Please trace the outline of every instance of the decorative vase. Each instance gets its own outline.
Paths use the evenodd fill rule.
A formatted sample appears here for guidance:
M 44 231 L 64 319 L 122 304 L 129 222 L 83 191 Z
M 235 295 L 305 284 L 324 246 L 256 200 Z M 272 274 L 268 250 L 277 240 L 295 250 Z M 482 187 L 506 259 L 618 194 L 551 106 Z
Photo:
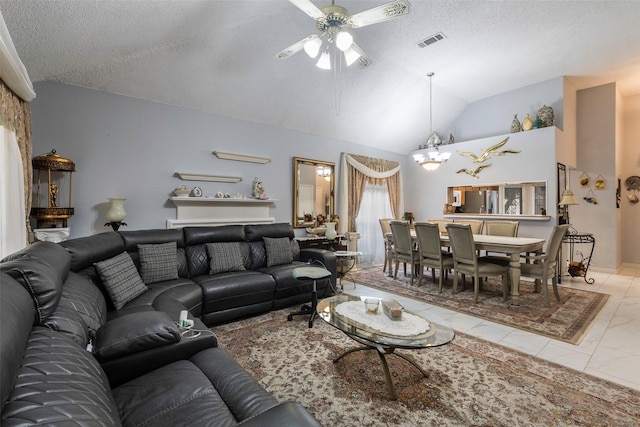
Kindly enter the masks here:
M 522 130 L 524 131 L 528 131 L 532 129 L 533 127 L 533 122 L 528 113 L 527 115 L 526 113 L 525 118 L 522 123 Z
M 521 126 L 520 122 L 517 117 L 517 114 L 515 114 L 511 126 L 511 133 L 521 132 Z
M 336 223 L 334 222 L 328 222 L 324 225 L 326 225 L 326 229 L 325 236 L 328 240 L 334 240 L 337 236 L 336 227 Z
M 544 127 L 553 126 L 554 118 L 554 112 L 552 107 L 544 105 L 543 107 L 539 109 L 537 113 L 537 117 L 542 121 L 542 127 Z
M 543 122 L 538 116 L 533 122 L 533 127 L 534 129 L 538 129 L 544 127 Z
M 124 203 L 127 199 L 119 198 L 109 198 L 109 207 L 106 213 L 106 218 L 111 222 L 122 222 L 126 216 L 126 212 L 124 208 Z

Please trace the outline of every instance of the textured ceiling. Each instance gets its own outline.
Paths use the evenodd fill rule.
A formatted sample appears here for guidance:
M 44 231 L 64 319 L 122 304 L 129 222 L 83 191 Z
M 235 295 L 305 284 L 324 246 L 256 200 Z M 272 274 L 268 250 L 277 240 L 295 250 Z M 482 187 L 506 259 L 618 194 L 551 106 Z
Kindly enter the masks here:
M 318 69 L 304 51 L 284 60 L 275 59 L 276 52 L 317 31 L 312 19 L 286 0 L 227 1 L 201 0 L 130 0 L 126 1 L 74 0 L 0 0 L 0 8 L 17 50 L 34 82 L 50 80 L 282 127 L 407 154 L 425 140 L 429 130 L 429 83 L 426 73 L 434 70 L 433 86 L 434 130 L 445 129 L 468 104 L 497 94 L 561 76 L 569 76 L 578 89 L 616 81 L 623 95 L 640 94 L 640 1 L 435 1 L 411 0 L 410 15 L 350 31 L 355 40 L 374 62 L 366 70 L 352 66 L 338 74 Z M 354 14 L 387 2 L 370 0 L 337 1 Z M 445 33 L 446 39 L 421 50 L 415 43 L 437 32 Z M 319 8 L 329 4 L 328 0 L 312 0 Z

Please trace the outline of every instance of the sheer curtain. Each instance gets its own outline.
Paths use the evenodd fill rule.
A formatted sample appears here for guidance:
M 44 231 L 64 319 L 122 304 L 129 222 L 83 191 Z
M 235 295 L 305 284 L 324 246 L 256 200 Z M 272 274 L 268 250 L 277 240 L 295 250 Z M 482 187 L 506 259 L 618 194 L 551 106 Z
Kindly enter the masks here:
M 358 243 L 358 249 L 363 255 L 359 257 L 360 264 L 379 264 L 384 262 L 384 243 L 381 229 L 379 221 L 380 218 L 392 218 L 392 212 L 389 200 L 389 194 L 386 185 L 375 185 L 366 183 L 358 215 L 356 219 L 356 225 L 361 237 Z
M 30 231 L 29 218 L 31 203 L 32 178 L 31 155 L 31 116 L 28 102 L 36 96 L 25 68 L 18 56 L 1 13 L 0 14 L 0 258 L 27 245 Z

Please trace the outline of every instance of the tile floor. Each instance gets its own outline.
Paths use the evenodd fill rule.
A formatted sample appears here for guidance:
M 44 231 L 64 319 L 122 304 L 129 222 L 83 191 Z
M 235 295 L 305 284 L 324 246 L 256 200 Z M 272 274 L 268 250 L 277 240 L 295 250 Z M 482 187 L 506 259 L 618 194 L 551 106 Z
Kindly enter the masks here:
M 582 278 L 563 277 L 561 286 L 597 291 L 612 295 L 578 346 L 516 329 L 406 298 L 394 296 L 406 309 L 425 315 L 435 315 L 449 322 L 455 330 L 485 339 L 616 383 L 640 390 L 640 268 L 625 268 L 615 275 L 589 271 L 588 277 L 593 277 L 596 282 L 592 285 L 586 284 Z M 346 276 L 343 292 L 360 296 L 364 295 L 384 297 L 386 293 L 363 285 L 351 286 Z

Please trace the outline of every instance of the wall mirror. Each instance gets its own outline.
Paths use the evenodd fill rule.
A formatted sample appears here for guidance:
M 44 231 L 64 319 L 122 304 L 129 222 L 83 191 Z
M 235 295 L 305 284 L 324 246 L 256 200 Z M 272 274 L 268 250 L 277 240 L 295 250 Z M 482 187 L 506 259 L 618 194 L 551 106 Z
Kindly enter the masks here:
M 293 219 L 292 223 L 294 227 L 314 227 L 328 221 L 335 213 L 335 201 L 334 197 L 335 191 L 335 163 L 295 157 L 293 161 L 294 180 L 293 199 Z
M 537 181 L 535 182 L 519 182 L 495 184 L 486 184 L 474 186 L 462 186 L 448 187 L 448 204 L 454 205 L 456 213 L 477 214 L 522 215 L 547 215 L 547 185 L 545 181 Z

